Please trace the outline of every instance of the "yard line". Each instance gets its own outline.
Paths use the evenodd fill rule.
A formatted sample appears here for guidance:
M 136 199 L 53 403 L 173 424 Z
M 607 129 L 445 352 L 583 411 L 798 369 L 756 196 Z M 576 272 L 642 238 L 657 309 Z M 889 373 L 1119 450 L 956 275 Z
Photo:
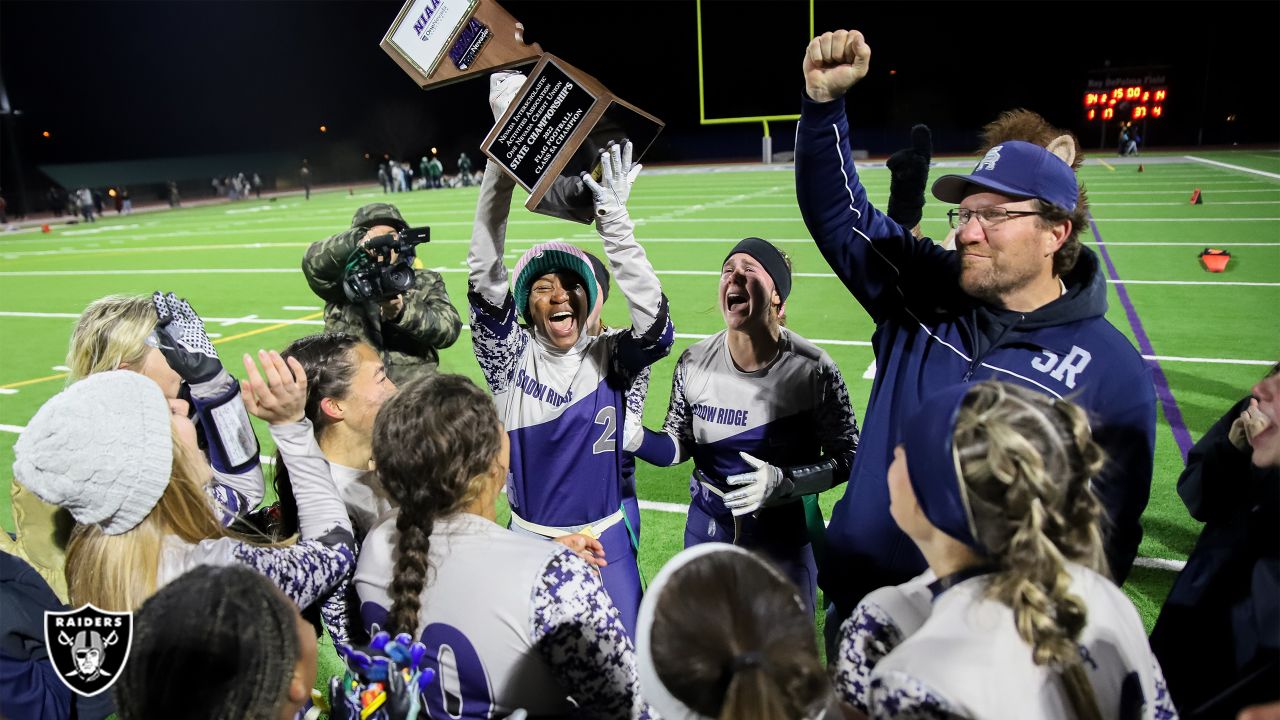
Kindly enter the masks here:
M 1238 359 L 1206 358 L 1148 355 L 1143 355 L 1144 359 L 1162 362 L 1179 362 L 1209 364 L 1223 364 L 1238 365 L 1261 366 L 1272 366 L 1276 362 L 1272 360 L 1256 360 Z
M 1090 202 L 1090 208 L 1103 207 L 1116 207 L 1179 206 L 1188 206 L 1188 202 L 1185 201 L 1181 202 L 1130 202 L 1098 203 Z M 1214 201 L 1213 206 L 1224 205 L 1257 205 L 1280 204 L 1280 200 L 1257 200 L 1255 201 Z
M 1216 285 L 1225 286 L 1260 287 L 1280 287 L 1280 282 L 1254 282 L 1232 281 L 1177 281 L 1155 280 L 1130 280 L 1122 279 L 1116 280 L 1108 279 L 1109 283 L 1115 285 L 1124 285 L 1129 284 L 1191 286 Z
M 253 317 L 252 319 L 219 317 L 204 317 L 203 320 L 208 323 L 218 323 L 235 322 L 243 324 L 279 324 L 302 325 L 323 325 L 323 321 L 318 319 L 312 320 L 305 320 L 281 318 L 267 318 Z M 0 312 L 0 318 L 27 318 L 50 319 L 79 319 L 80 313 L 28 312 Z M 301 307 L 297 309 L 315 311 L 320 309 L 313 307 Z
M 1150 242 L 1138 241 L 1108 241 L 1107 245 L 1111 247 L 1118 246 L 1188 246 L 1203 247 L 1205 242 L 1187 241 L 1154 241 Z M 1214 245 L 1233 246 L 1280 247 L 1280 242 L 1245 242 L 1219 241 L 1215 240 Z M 1088 243 L 1095 244 L 1095 242 L 1089 239 Z
M 169 269 L 74 270 L 24 271 L 10 271 L 0 272 L 0 277 L 37 277 L 92 276 L 160 275 L 211 274 L 289 274 L 302 272 L 297 268 L 177 268 Z M 1111 284 L 1183 285 L 1188 286 L 1208 285 L 1217 286 L 1278 287 L 1280 282 L 1205 281 L 1153 280 L 1109 280 Z M 716 270 L 655 270 L 656 274 L 663 276 L 696 276 L 717 277 L 722 274 Z M 836 275 L 832 273 L 803 272 L 791 274 L 795 277 L 823 279 L 837 279 Z M 436 267 L 434 271 L 442 273 L 468 273 L 468 268 Z
M 1144 359 L 1156 361 L 1207 364 L 1221 364 L 1255 366 L 1270 366 L 1275 364 L 1275 360 L 1224 358 L 1214 358 L 1144 355 Z M 67 319 L 76 319 L 81 315 L 74 313 L 0 311 L 0 318 Z M 305 320 L 274 318 L 256 318 L 249 320 L 238 318 L 234 319 L 244 324 L 269 324 L 323 326 L 323 320 Z M 864 347 L 873 347 L 871 341 L 816 338 L 810 338 L 811 342 L 821 345 Z M 677 339 L 703 340 L 713 336 L 710 334 L 684 333 L 674 333 Z M 207 317 L 203 320 L 212 323 L 223 323 L 233 318 Z M 282 309 L 305 310 L 316 310 L 310 306 L 288 306 Z M 460 329 L 470 332 L 469 325 L 463 324 Z
M 1157 558 L 1139 557 L 1134 560 L 1134 565 L 1140 567 L 1170 571 L 1175 572 L 1181 572 L 1185 567 L 1186 561 Z
M 1280 180 L 1280 174 L 1265 171 L 1203 158 L 1191 155 L 1186 155 L 1187 159 L 1240 172 L 1254 174 L 1273 179 Z
M 1096 191 L 1091 185 L 1088 190 L 1092 196 L 1105 195 L 1157 195 L 1164 194 L 1189 196 L 1189 192 L 1185 190 L 1159 190 L 1107 191 Z M 1280 194 L 1280 186 L 1275 187 L 1252 189 L 1232 189 L 1228 190 L 1211 188 L 1211 192 L 1225 194 L 1254 193 L 1275 193 Z

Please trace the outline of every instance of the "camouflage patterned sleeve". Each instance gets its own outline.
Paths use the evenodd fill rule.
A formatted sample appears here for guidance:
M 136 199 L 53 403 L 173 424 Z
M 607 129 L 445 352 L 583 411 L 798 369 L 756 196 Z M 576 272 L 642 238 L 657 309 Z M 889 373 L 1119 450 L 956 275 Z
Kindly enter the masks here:
M 823 385 L 823 399 L 816 418 L 824 455 L 837 461 L 838 484 L 848 478 L 859 440 L 859 430 L 847 387 L 839 368 L 832 359 L 824 354 L 820 372 Z
M 660 466 L 672 466 L 688 460 L 695 442 L 692 430 L 692 415 L 685 396 L 685 384 L 690 354 L 687 348 L 679 359 L 674 370 L 667 416 L 661 433 L 645 429 L 642 444 L 634 454 L 649 463 Z
M 610 598 L 596 572 L 581 559 L 566 550 L 555 555 L 548 563 L 534 590 L 531 618 L 532 639 L 561 685 L 588 717 L 613 718 L 648 718 L 649 710 L 640 694 L 634 647 Z
M 424 350 L 439 349 L 451 346 L 459 336 L 461 325 L 459 313 L 448 295 L 444 281 L 439 273 L 424 269 L 415 271 L 415 288 L 406 294 L 403 313 L 393 324 L 410 336 L 415 344 L 424 345 Z
M 342 287 L 342 283 L 348 258 L 363 235 L 363 231 L 359 229 L 348 230 L 312 244 L 305 253 L 302 263 L 302 269 L 307 282 L 316 295 L 328 302 L 343 304 L 348 302 Z

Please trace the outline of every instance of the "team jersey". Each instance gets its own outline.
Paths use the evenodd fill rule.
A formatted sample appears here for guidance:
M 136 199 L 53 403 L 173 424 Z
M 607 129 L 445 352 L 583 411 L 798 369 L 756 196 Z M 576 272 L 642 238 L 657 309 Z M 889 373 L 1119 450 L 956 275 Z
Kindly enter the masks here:
M 778 355 L 766 368 L 748 373 L 737 368 L 729 354 L 726 329 L 689 347 L 681 356 L 674 372 L 670 403 L 664 430 L 675 442 L 679 455 L 672 460 L 679 462 L 691 455 L 702 477 L 722 493 L 735 489 L 725 483 L 727 476 L 754 470 L 739 456 L 742 451 L 781 468 L 811 464 L 834 458 L 842 468 L 850 467 L 858 443 L 858 430 L 846 386 L 838 367 L 825 351 L 786 328 L 781 328 Z
M 274 441 L 289 469 L 299 516 L 300 541 L 282 547 L 256 545 L 231 537 L 205 539 L 197 543 L 189 543 L 172 534 L 165 538 L 156 577 L 157 588 L 199 565 L 245 565 L 265 575 L 301 608 L 315 602 L 349 575 L 355 564 L 354 543 L 347 514 L 330 477 L 328 466 L 313 436 L 310 420 L 294 423 L 268 426 Z
M 391 510 L 391 501 L 381 489 L 371 473 L 358 469 L 330 462 L 331 477 L 345 506 L 352 525 L 353 532 L 358 541 L 363 538 L 383 514 Z
M 593 569 L 563 546 L 518 535 L 474 514 L 459 513 L 434 521 L 429 547 L 427 582 L 422 591 L 418 625 L 414 633 L 428 648 L 428 665 L 436 672 L 435 691 L 426 694 L 428 717 L 479 719 L 504 717 L 521 707 L 533 717 L 573 715 L 575 706 L 591 717 L 612 718 L 647 717 L 647 710 L 639 696 L 634 650 L 614 607 Z M 355 578 L 364 624 L 384 626 L 393 603 L 389 591 L 395 568 L 398 511 L 393 511 L 375 526 L 363 544 Z
M 506 495 L 514 512 L 524 520 L 550 527 L 572 527 L 594 522 L 620 510 L 622 495 L 622 438 L 628 392 L 640 371 L 668 354 L 675 338 L 664 294 L 642 247 L 634 239 L 634 224 L 623 209 L 597 219 L 597 225 L 612 272 L 630 307 L 631 328 L 611 330 L 596 336 L 583 335 L 572 349 L 558 350 L 538 339 L 532 330 L 519 324 L 503 258 L 505 226 L 514 184 L 490 163 L 482 183 L 469 258 L 471 323 L 474 350 L 511 441 L 511 464 Z
M 932 570 L 926 570 L 923 574 L 901 585 L 884 587 L 874 591 L 862 599 L 852 614 L 840 627 L 838 653 L 832 664 L 835 689 L 842 699 L 863 713 L 868 712 L 871 674 L 879 662 L 922 626 L 931 613 L 933 596 L 930 585 L 937 579 Z
M 990 575 L 977 575 L 942 590 L 933 598 L 931 614 L 921 627 L 877 663 L 870 677 L 870 718 L 955 718 L 1067 720 L 1075 715 L 1055 670 L 1033 663 L 1031 648 L 1018 634 L 1011 608 L 985 596 Z M 1110 580 L 1080 565 L 1067 564 L 1071 577 L 1070 593 L 1083 599 L 1088 609 L 1087 623 L 1077 641 L 1082 662 L 1104 720 L 1127 718 L 1164 719 L 1177 717 L 1159 666 L 1150 649 L 1142 621 L 1132 603 Z

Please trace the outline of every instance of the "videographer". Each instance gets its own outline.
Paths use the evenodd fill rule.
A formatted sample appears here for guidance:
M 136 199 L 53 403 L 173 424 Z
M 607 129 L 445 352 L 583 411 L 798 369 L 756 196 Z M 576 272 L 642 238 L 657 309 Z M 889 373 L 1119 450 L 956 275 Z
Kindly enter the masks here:
M 325 301 L 325 332 L 345 332 L 361 339 L 379 351 L 388 374 L 397 385 L 436 372 L 439 350 L 455 343 L 462 324 L 439 273 L 425 269 L 414 269 L 415 245 L 428 241 L 428 228 L 410 228 L 395 205 L 374 202 L 357 210 L 350 229 L 310 245 L 301 265 L 310 288 Z

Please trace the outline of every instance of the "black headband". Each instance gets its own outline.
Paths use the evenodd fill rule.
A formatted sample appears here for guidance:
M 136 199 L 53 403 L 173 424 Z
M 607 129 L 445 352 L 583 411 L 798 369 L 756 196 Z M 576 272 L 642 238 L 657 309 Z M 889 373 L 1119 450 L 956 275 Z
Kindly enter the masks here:
M 735 254 L 741 253 L 746 254 L 758 261 L 775 283 L 775 287 L 783 303 L 787 301 L 791 288 L 791 274 L 782 252 L 766 240 L 754 237 L 749 237 L 742 240 L 728 253 L 725 260 Z

